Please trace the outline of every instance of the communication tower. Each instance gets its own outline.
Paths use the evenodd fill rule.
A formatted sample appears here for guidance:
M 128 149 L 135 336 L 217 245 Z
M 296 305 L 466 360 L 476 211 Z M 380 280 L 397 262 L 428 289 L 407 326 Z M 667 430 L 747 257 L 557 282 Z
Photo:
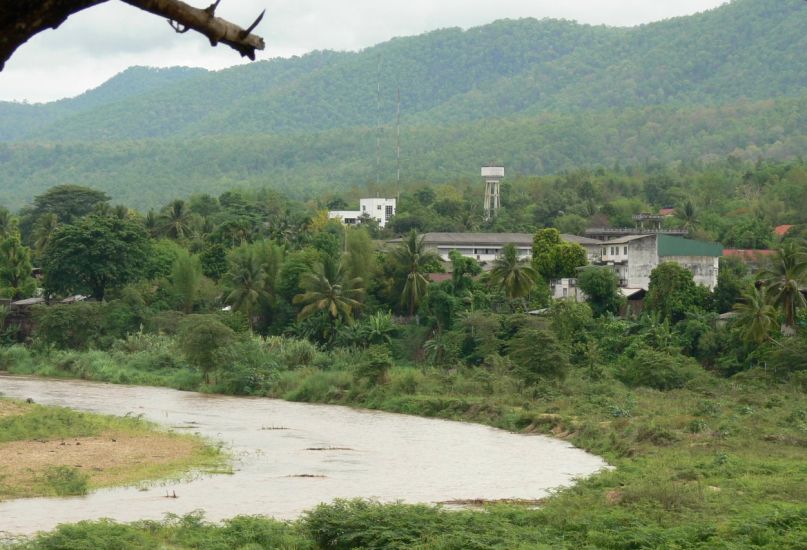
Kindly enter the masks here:
M 498 166 L 487 166 L 481 168 L 481 175 L 485 180 L 486 185 L 484 206 L 485 220 L 488 221 L 494 217 L 501 206 L 500 193 L 500 184 L 504 176 L 504 167 Z

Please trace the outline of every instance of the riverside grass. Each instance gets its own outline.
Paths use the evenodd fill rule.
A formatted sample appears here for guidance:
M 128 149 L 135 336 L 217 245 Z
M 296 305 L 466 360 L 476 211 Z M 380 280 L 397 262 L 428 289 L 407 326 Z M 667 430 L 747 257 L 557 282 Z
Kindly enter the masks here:
M 185 475 L 190 471 L 225 471 L 227 458 L 220 448 L 208 444 L 196 436 L 175 434 L 158 429 L 155 425 L 136 418 L 107 416 L 74 411 L 69 409 L 18 402 L 0 398 L 0 501 L 16 498 L 81 495 L 102 487 L 137 484 Z
M 52 544 L 69 533 L 69 540 L 110 540 L 110 548 L 162 547 L 207 548 L 259 546 L 290 548 L 800 548 L 807 537 L 807 397 L 800 385 L 778 383 L 762 370 L 752 370 L 727 380 L 704 373 L 682 389 L 664 392 L 629 388 L 613 378 L 589 379 L 583 370 L 575 370 L 564 380 L 528 387 L 505 371 L 470 368 L 450 370 L 397 366 L 388 371 L 385 384 L 376 385 L 357 377 L 354 370 L 339 362 L 327 370 L 311 367 L 276 372 L 264 395 L 296 401 L 339 404 L 418 415 L 478 422 L 518 432 L 551 434 L 604 457 L 615 467 L 555 494 L 538 510 L 509 505 L 490 505 L 481 512 L 451 512 L 428 506 L 385 505 L 363 502 L 339 502 L 319 507 L 297 522 L 282 523 L 263 518 L 240 518 L 220 526 L 207 524 L 198 516 L 127 526 L 87 522 L 46 535 L 31 543 L 33 548 L 58 548 Z M 76 375 L 58 366 L 54 357 L 16 350 L 16 366 L 6 361 L 10 372 Z M 127 378 L 151 378 L 169 386 L 172 380 L 189 380 L 189 374 L 176 369 L 138 370 L 134 359 L 120 368 Z M 92 357 L 73 353 L 84 378 L 93 378 L 93 363 L 104 367 L 97 372 L 106 377 L 114 371 L 100 352 L 87 352 Z M 244 544 L 226 546 L 220 541 L 236 539 Z M 127 546 L 124 535 L 138 541 Z

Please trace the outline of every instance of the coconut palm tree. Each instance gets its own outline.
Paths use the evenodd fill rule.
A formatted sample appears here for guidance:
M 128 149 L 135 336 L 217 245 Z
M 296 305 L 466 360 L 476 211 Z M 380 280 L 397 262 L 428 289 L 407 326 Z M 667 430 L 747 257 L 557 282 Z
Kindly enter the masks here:
M 224 284 L 229 290 L 225 300 L 236 311 L 243 312 L 248 319 L 250 329 L 254 329 L 254 321 L 255 311 L 259 303 L 270 298 L 267 286 L 267 276 L 259 257 L 248 247 L 242 247 L 232 250 L 228 259 L 229 267 L 227 272 L 224 276 Z
M 50 240 L 51 237 L 59 226 L 59 220 L 57 215 L 53 213 L 48 213 L 40 216 L 37 220 L 33 228 L 32 235 L 34 246 L 34 251 L 37 258 L 41 258 L 42 254 Z
M 682 228 L 691 233 L 695 231 L 699 224 L 696 208 L 695 207 L 691 200 L 687 200 L 683 207 L 683 208 L 676 210 L 676 215 L 682 223 Z
M 423 237 L 418 238 L 416 232 L 412 230 L 399 246 L 392 251 L 392 259 L 404 273 L 406 278 L 401 297 L 401 305 L 407 307 L 410 317 L 414 315 L 420 303 L 428 290 L 429 280 L 427 276 L 427 266 L 440 261 L 439 255 L 427 249 Z
M 191 223 L 190 212 L 185 202 L 178 199 L 171 202 L 162 214 L 158 222 L 158 230 L 160 235 L 177 240 L 181 240 L 188 236 L 191 230 Z
M 490 273 L 490 280 L 491 284 L 503 286 L 506 296 L 509 300 L 524 299 L 529 293 L 537 281 L 538 275 L 536 271 L 528 260 L 519 258 L 517 248 L 512 244 L 506 244 L 501 253 L 494 261 L 493 268 Z
M 743 295 L 743 302 L 734 305 L 734 310 L 737 314 L 734 323 L 745 340 L 753 342 L 758 345 L 768 340 L 777 322 L 778 315 L 775 307 L 769 303 L 765 286 L 759 288 L 755 287 Z
M 361 307 L 361 303 L 356 299 L 363 293 L 362 282 L 359 277 L 345 282 L 343 266 L 332 260 L 327 260 L 322 263 L 316 264 L 311 272 L 304 273 L 300 280 L 300 286 L 305 292 L 294 296 L 293 303 L 304 305 L 298 315 L 298 319 L 302 320 L 318 312 L 326 312 L 332 322 L 340 321 L 346 324 L 351 324 L 353 317 L 353 311 Z
M 796 322 L 796 313 L 799 308 L 807 307 L 807 301 L 800 290 L 807 284 L 807 254 L 792 241 L 786 243 L 776 250 L 773 260 L 769 268 L 760 272 L 758 277 L 765 287 L 772 304 L 781 309 L 784 315 L 783 334 L 792 336 L 795 332 Z

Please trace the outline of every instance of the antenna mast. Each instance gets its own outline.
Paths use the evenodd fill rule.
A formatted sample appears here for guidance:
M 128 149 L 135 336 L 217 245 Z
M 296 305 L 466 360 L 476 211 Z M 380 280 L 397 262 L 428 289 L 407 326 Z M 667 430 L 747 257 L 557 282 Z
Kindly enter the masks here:
M 400 131 L 401 115 L 401 101 L 400 88 L 397 89 L 397 107 L 396 136 L 396 149 L 397 171 L 397 185 L 398 193 L 400 192 L 401 174 L 401 143 L 400 139 L 401 135 Z
M 381 134 L 382 130 L 381 119 L 381 81 L 382 59 L 380 55 L 378 59 L 377 84 L 377 124 L 376 147 L 376 189 L 377 191 L 380 184 L 380 172 L 381 150 Z

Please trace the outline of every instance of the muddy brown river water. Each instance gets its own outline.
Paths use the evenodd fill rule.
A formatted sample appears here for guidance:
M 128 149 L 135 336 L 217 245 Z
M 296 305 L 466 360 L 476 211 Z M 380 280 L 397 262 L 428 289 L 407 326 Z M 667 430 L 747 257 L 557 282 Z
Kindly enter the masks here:
M 208 519 L 217 520 L 241 514 L 255 514 L 291 519 L 323 502 L 356 497 L 415 503 L 431 503 L 463 499 L 537 499 L 608 466 L 603 460 L 559 440 L 541 436 L 515 434 L 479 425 L 323 405 L 310 405 L 268 399 L 216 396 L 158 388 L 111 385 L 71 380 L 67 381 L 0 376 L 0 395 L 113 415 L 136 414 L 167 427 L 192 432 L 223 443 L 234 455 L 233 475 L 209 475 L 142 488 L 123 488 L 100 490 L 84 497 L 23 499 L 0 503 L 0 533 L 27 534 L 50 529 L 61 523 L 106 517 L 121 521 L 162 518 L 165 513 L 184 514 L 201 508 Z M 165 498 L 167 493 L 179 498 Z

